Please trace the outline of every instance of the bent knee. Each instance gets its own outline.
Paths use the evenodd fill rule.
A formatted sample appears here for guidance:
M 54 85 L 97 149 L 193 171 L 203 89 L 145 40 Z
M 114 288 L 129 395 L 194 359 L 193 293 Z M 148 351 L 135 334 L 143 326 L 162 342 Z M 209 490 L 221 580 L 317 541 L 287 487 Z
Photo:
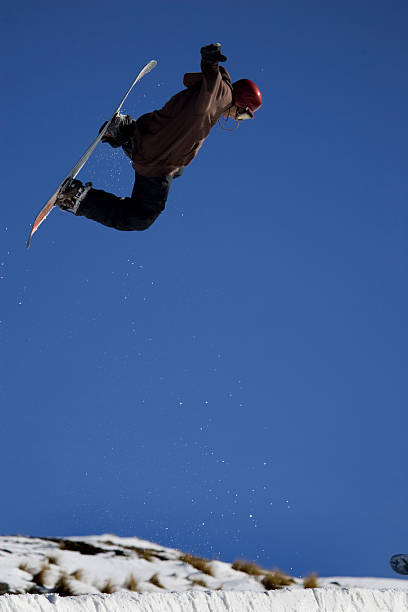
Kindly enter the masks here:
M 153 223 L 157 219 L 158 215 L 156 217 L 150 218 L 141 219 L 139 218 L 129 219 L 128 228 L 129 230 L 134 231 L 144 231 L 150 228 Z

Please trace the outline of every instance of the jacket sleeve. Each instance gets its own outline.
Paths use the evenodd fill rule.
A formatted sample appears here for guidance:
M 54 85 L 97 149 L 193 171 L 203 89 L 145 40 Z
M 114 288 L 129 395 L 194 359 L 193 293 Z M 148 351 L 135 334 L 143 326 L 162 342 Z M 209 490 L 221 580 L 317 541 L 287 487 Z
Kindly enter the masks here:
M 217 98 L 219 95 L 222 84 L 222 77 L 218 63 L 202 61 L 201 62 L 201 71 L 203 76 L 201 84 L 201 90 L 197 100 L 196 113 L 208 113 L 217 106 Z

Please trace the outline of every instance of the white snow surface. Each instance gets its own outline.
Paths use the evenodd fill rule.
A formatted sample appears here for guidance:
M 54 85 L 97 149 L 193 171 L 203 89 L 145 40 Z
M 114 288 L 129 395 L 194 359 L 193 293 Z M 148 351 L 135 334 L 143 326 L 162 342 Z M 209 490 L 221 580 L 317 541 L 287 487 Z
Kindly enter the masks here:
M 138 594 L 123 592 L 107 595 L 94 595 L 63 598 L 57 595 L 5 595 L 0 598 L 0 612 L 139 612 L 319 612 L 347 612 L 356 611 L 377 612 L 406 612 L 408 608 L 408 594 L 406 590 L 390 589 L 342 589 L 337 587 L 300 590 L 285 589 L 278 591 L 260 593 L 247 591 L 201 592 L 192 591 L 181 593 L 146 593 Z
M 195 567 L 194 559 L 186 557 L 179 551 L 137 538 L 124 538 L 108 534 L 97 536 L 58 538 L 31 538 L 23 536 L 0 536 L 0 593 L 8 593 L 0 596 L 0 612 L 74 611 L 79 610 L 98 612 L 110 611 L 173 612 L 260 612 L 272 610 L 276 612 L 353 611 L 408 611 L 408 580 L 401 579 L 332 577 L 318 579 L 319 588 L 303 589 L 303 580 L 296 578 L 294 584 L 284 589 L 266 591 L 262 581 L 268 570 L 260 575 L 252 575 L 233 569 L 230 564 L 219 561 L 209 561 L 206 569 Z M 71 596 L 59 596 L 61 576 Z

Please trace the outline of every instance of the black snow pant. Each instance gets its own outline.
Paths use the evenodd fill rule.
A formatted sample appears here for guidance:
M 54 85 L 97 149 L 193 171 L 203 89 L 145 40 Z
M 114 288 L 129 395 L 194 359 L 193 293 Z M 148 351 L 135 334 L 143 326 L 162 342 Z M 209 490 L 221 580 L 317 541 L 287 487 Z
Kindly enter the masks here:
M 125 231 L 137 230 L 142 231 L 150 227 L 164 209 L 173 176 L 153 177 L 145 177 L 135 173 L 135 181 L 131 197 L 119 197 L 104 191 L 91 188 L 86 195 L 76 214 L 96 221 L 106 226 Z

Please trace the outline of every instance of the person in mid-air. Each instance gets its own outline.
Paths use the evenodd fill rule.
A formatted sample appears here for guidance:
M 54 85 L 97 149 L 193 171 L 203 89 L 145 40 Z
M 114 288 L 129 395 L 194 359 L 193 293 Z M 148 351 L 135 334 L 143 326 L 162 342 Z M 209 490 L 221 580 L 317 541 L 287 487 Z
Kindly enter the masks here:
M 59 196 L 56 202 L 60 208 L 96 221 L 104 225 L 120 230 L 144 230 L 150 227 L 164 209 L 172 179 L 181 176 L 184 169 L 194 158 L 212 128 L 222 116 L 234 118 L 237 122 L 251 118 L 262 103 L 261 93 L 256 85 L 246 78 L 233 83 L 226 69 L 218 64 L 228 59 L 221 53 L 221 44 L 215 43 L 201 48 L 201 73 L 186 73 L 183 81 L 186 88 L 171 98 L 162 109 L 143 115 L 136 120 L 127 115 L 118 114 L 110 124 L 102 140 L 114 147 L 121 147 L 130 158 L 135 172 L 135 181 L 131 197 L 122 197 L 92 188 L 92 184 L 73 179 Z

